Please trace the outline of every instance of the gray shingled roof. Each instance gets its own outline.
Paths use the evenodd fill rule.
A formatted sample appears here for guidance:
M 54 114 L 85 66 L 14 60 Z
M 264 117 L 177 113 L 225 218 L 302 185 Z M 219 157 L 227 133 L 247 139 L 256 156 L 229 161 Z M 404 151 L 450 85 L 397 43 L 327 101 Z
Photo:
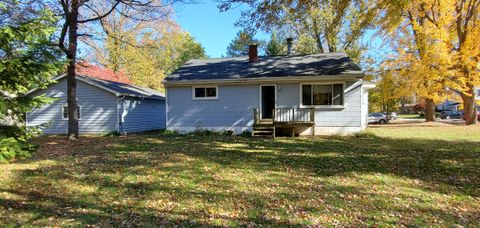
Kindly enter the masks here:
M 165 82 L 170 82 L 196 80 L 211 80 L 234 79 L 266 78 L 271 77 L 319 76 L 327 76 L 352 74 L 363 75 L 360 68 L 344 53 L 327 53 L 323 54 L 288 56 L 259 57 L 259 61 L 250 63 L 247 57 L 212 59 L 191 60 L 167 77 L 165 78 Z
M 89 83 L 94 84 L 100 87 L 103 87 L 122 95 L 134 97 L 139 97 L 147 99 L 163 99 L 165 98 L 164 94 L 149 88 L 128 84 L 112 81 L 95 78 L 90 77 L 86 76 L 77 75 L 77 77 L 81 77 L 85 81 Z

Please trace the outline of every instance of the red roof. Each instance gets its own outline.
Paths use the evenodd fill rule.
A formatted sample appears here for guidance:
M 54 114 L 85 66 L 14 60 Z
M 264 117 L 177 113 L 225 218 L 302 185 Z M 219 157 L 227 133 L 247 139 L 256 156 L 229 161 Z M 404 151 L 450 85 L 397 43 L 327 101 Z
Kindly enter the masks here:
M 113 81 L 127 84 L 131 84 L 131 82 L 129 78 L 122 72 L 115 72 L 109 69 L 105 68 L 95 65 L 93 65 L 87 62 L 79 62 L 76 66 L 76 72 L 77 74 L 105 80 Z

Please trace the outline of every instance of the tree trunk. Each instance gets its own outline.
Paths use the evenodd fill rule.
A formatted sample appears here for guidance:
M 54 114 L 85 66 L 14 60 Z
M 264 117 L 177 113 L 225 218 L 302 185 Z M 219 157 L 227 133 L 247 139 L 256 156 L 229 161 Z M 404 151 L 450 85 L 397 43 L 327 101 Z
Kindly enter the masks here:
M 405 103 L 405 98 L 402 97 L 401 100 L 401 106 L 400 111 L 401 109 L 401 114 L 407 114 L 406 110 L 405 109 L 405 105 L 406 101 Z
M 320 35 L 319 29 L 317 25 L 317 20 L 315 19 L 313 19 L 313 26 L 314 38 L 316 42 L 318 51 L 321 53 L 324 53 L 324 50 L 321 38 L 321 33 Z
M 78 118 L 78 113 L 76 95 L 76 74 L 75 70 L 77 47 L 77 40 L 78 36 L 77 32 L 78 28 L 78 0 L 71 0 L 71 4 L 70 21 L 68 33 L 68 43 L 69 43 L 67 56 L 68 60 L 67 75 L 67 93 L 68 115 L 68 137 L 70 140 L 74 140 L 78 138 L 79 133 Z
M 318 49 L 320 53 L 324 53 L 325 52 L 323 46 L 320 35 L 318 35 L 320 34 L 316 35 L 315 39 L 317 44 L 317 49 Z
M 462 94 L 462 98 L 464 106 L 464 114 L 465 120 L 467 125 L 471 125 L 476 124 L 476 118 L 477 120 L 476 113 L 476 105 L 475 100 L 474 87 L 473 86 L 469 86 L 469 90 L 467 96 L 466 94 Z
M 435 121 L 435 103 L 434 105 L 433 99 L 426 99 L 426 112 L 425 114 L 426 122 L 431 122 Z

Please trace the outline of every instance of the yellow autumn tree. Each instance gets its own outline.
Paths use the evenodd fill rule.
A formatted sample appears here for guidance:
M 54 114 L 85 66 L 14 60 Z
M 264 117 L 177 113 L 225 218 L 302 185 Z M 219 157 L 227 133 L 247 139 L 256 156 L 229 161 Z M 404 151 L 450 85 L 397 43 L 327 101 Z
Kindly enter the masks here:
M 453 9 L 448 1 L 429 0 L 411 1 L 397 1 L 385 7 L 384 17 L 380 18 L 379 22 L 388 38 L 395 52 L 394 57 L 384 63 L 387 70 L 398 72 L 398 77 L 401 77 L 401 86 L 418 98 L 423 98 L 426 103 L 426 121 L 434 121 L 435 104 L 441 100 L 448 85 L 448 79 L 450 75 L 450 70 L 452 62 L 448 42 L 450 35 L 450 23 L 448 18 L 443 16 L 450 13 Z
M 193 58 L 206 58 L 204 48 L 198 43 L 174 21 L 171 14 L 165 12 L 165 17 L 160 20 L 135 20 L 131 17 L 142 17 L 141 12 L 131 12 L 129 17 L 125 17 L 124 11 L 129 12 L 130 9 L 126 8 L 118 12 L 113 12 L 111 16 L 101 20 L 101 30 L 97 27 L 92 28 L 98 37 L 103 37 L 103 39 L 87 39 L 84 41 L 92 47 L 93 53 L 90 59 L 106 67 L 115 71 L 124 71 L 129 77 L 132 82 L 137 85 L 149 87 L 160 91 L 164 91 L 162 80 L 169 74 L 187 61 Z M 99 2 L 97 6 L 101 8 L 103 3 Z
M 452 67 L 452 73 L 448 86 L 459 93 L 462 97 L 465 115 L 466 124 L 476 124 L 475 101 L 475 87 L 480 85 L 480 0 L 444 0 L 451 4 L 453 8 L 451 15 L 445 15 L 450 21 L 449 49 L 453 60 Z

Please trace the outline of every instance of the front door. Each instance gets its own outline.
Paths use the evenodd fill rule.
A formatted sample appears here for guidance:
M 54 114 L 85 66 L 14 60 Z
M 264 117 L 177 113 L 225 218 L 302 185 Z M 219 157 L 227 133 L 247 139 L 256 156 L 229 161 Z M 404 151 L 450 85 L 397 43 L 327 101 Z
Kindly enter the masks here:
M 273 119 L 273 109 L 275 108 L 276 92 L 276 86 L 274 85 L 261 85 L 261 119 Z

